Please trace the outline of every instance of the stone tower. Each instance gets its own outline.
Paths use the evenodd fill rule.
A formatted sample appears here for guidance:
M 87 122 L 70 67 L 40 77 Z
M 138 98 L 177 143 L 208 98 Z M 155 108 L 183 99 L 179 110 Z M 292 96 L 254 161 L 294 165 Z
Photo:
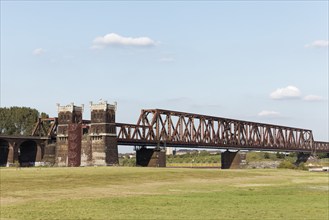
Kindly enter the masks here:
M 91 148 L 93 164 L 97 166 L 115 165 L 118 164 L 118 150 L 116 136 L 115 116 L 116 108 L 116 103 L 113 105 L 109 104 L 105 101 L 100 101 L 97 105 L 90 102 L 91 116 L 91 121 L 89 134 L 91 141 Z
M 55 156 L 56 166 L 80 166 L 81 154 L 81 142 L 82 132 L 81 128 L 82 120 L 83 106 L 79 107 L 74 105 L 74 103 L 69 104 L 71 105 L 61 106 L 58 103 L 58 122 L 57 135 Z

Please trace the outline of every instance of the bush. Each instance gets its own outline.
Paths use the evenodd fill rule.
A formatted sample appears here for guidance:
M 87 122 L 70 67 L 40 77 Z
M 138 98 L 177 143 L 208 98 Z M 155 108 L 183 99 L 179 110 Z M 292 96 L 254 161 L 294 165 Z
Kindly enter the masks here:
M 277 151 L 276 156 L 278 159 L 284 159 L 285 158 L 285 154 L 278 152 Z
M 304 163 L 300 163 L 297 168 L 299 170 L 308 170 L 308 166 L 307 168 Z
M 289 152 L 289 157 L 293 157 L 293 158 L 297 157 L 297 153 L 295 152 L 291 152 L 290 154 Z
M 129 166 L 131 167 L 136 166 L 136 158 L 124 158 L 120 160 L 119 159 L 119 164 L 122 166 Z
M 329 153 L 317 153 L 318 158 L 320 159 L 325 158 L 329 158 Z
M 270 159 L 270 154 L 267 152 L 265 152 L 264 155 L 264 159 Z
M 283 161 L 279 164 L 278 168 L 287 169 L 293 169 L 304 170 L 308 170 L 308 166 L 307 168 L 304 163 L 299 163 L 301 164 L 296 165 L 290 161 L 289 160 L 285 160 Z
M 285 160 L 283 161 L 279 164 L 278 168 L 287 169 L 296 169 L 296 167 L 292 162 Z

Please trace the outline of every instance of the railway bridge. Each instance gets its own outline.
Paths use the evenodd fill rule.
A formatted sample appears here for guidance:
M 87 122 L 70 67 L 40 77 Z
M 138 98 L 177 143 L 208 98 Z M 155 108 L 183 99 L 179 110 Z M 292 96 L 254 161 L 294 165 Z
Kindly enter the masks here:
M 136 164 L 142 166 L 166 166 L 164 148 L 169 147 L 178 147 L 204 149 L 224 149 L 221 156 L 222 168 L 238 168 L 243 166 L 244 156 L 240 151 L 262 151 L 297 152 L 300 160 L 306 160 L 309 156 L 318 153 L 329 153 L 329 142 L 314 141 L 312 130 L 283 126 L 196 114 L 159 109 L 152 109 L 142 110 L 136 124 L 117 123 L 115 119 L 116 106 L 106 102 L 94 103 L 90 102 L 91 120 L 82 120 L 83 107 L 76 106 L 72 103 L 65 106 L 58 106 L 58 118 L 39 119 L 34 128 L 31 136 L 6 136 L 0 135 L 0 165 L 7 166 L 19 163 L 22 167 L 41 163 L 58 166 L 102 166 L 118 164 L 118 145 L 136 146 Z

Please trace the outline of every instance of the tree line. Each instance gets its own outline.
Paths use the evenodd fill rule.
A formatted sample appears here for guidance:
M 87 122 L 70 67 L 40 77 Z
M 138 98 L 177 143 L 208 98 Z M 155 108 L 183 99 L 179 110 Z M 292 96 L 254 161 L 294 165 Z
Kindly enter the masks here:
M 45 113 L 43 112 L 39 114 L 39 111 L 35 109 L 27 107 L 18 107 L 13 107 L 5 108 L 0 108 L 0 134 L 5 135 L 31 135 L 33 128 L 39 117 L 44 118 L 50 117 Z

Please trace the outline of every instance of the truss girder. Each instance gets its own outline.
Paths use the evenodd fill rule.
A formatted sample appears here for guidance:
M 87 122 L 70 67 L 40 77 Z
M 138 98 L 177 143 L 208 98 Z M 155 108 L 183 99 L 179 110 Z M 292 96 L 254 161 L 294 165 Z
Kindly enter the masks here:
M 57 134 L 58 119 L 56 118 L 38 118 L 38 120 L 35 125 L 32 131 L 31 136 L 42 136 L 46 137 L 55 138 Z
M 171 146 L 205 147 L 218 148 L 225 148 L 248 149 L 293 151 L 316 152 L 329 152 L 329 146 L 327 142 L 314 142 L 312 131 L 305 129 L 282 126 L 230 119 L 210 116 L 158 109 L 152 109 L 148 110 L 142 110 L 136 125 L 132 124 L 123 124 L 117 123 L 117 133 L 118 144 L 152 145 Z

